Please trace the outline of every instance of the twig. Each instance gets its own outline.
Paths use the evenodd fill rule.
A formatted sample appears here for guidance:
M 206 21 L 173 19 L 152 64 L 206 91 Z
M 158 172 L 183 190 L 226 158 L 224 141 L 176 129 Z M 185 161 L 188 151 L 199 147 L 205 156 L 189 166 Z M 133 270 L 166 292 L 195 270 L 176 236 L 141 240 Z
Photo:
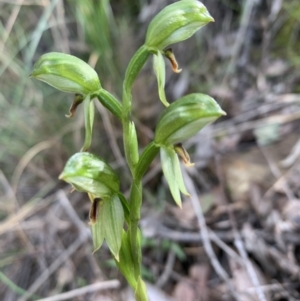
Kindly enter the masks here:
M 58 3 L 56 8 L 57 16 L 57 20 L 62 20 L 65 22 L 61 22 L 57 25 L 60 29 L 62 37 L 61 42 L 62 51 L 68 53 L 70 53 L 69 38 L 69 31 L 66 25 L 66 19 L 64 3 L 63 1 L 62 1 Z
M 186 232 L 188 231 L 183 232 L 170 229 L 162 225 L 161 225 L 157 228 L 156 232 L 156 236 L 169 239 L 173 241 L 180 242 L 198 242 L 202 243 L 203 242 L 201 233 L 197 232 L 198 233 L 192 232 Z M 228 234 L 224 232 L 217 232 L 216 236 L 217 236 L 221 239 L 227 241 L 233 241 L 233 237 L 232 233 Z M 211 232 L 209 231 L 208 235 L 209 235 L 210 240 L 212 240 Z
M 116 159 L 118 164 L 122 166 L 125 166 L 125 161 L 118 145 L 117 142 L 113 128 L 106 109 L 98 102 L 96 102 L 96 107 L 99 113 L 100 113 L 103 120 L 103 124 L 105 128 L 109 141 L 112 151 Z
M 51 147 L 56 143 L 54 140 L 48 140 L 39 143 L 29 149 L 19 162 L 15 169 L 13 174 L 12 177 L 12 187 L 14 192 L 16 192 L 17 187 L 21 176 L 24 170 L 28 164 L 38 153 Z
M 253 254 L 259 261 L 261 257 L 266 258 L 271 258 L 274 263 L 280 268 L 280 270 L 290 275 L 295 278 L 299 281 L 300 279 L 300 269 L 298 265 L 296 265 L 287 258 L 287 256 L 274 247 L 267 244 L 264 239 L 258 237 L 253 229 L 250 224 L 246 224 L 243 229 L 244 236 L 246 240 L 246 246 L 247 250 Z
M 53 197 L 50 197 L 45 199 L 44 198 L 43 202 L 39 202 L 40 199 L 36 198 L 22 206 L 18 211 L 17 213 L 9 215 L 4 221 L 0 223 L 0 236 L 10 230 L 19 225 L 19 223 L 35 213 L 42 209 L 46 207 L 53 201 Z
M 78 229 L 81 235 L 88 237 L 92 236 L 91 235 L 89 230 L 86 226 L 81 220 L 71 204 L 64 191 L 63 190 L 59 190 L 57 193 L 57 197 L 60 203 L 65 210 L 65 211 L 74 224 Z
M 90 285 L 64 293 L 46 298 L 37 300 L 40 301 L 59 301 L 71 299 L 84 295 L 88 293 L 92 293 L 98 291 L 110 289 L 115 289 L 119 287 L 121 283 L 117 280 L 108 280 L 110 281 L 106 281 Z
M 186 232 L 182 232 L 169 229 L 161 225 L 157 228 L 156 235 L 163 238 L 167 238 L 173 241 L 182 242 L 199 242 L 203 243 L 202 237 L 200 233 Z M 223 242 L 223 240 L 232 241 L 233 237 L 232 233 L 227 234 L 227 233 L 220 232 L 216 233 L 208 228 L 208 235 L 210 240 L 214 242 L 217 246 L 225 252 L 232 258 L 238 262 L 242 264 L 242 260 L 238 254 L 231 248 L 227 244 Z
M 48 6 L 44 8 L 43 14 L 41 16 L 32 34 L 32 39 L 27 49 L 26 48 L 25 58 L 24 60 L 27 67 L 27 69 L 29 69 L 31 65 L 32 59 L 35 53 L 39 42 L 41 38 L 43 33 L 46 29 L 48 20 L 49 20 L 53 11 L 60 0 L 52 0 Z
M 226 244 L 216 235 L 214 231 L 210 230 L 209 231 L 211 241 L 213 241 L 218 247 L 224 251 L 233 259 L 239 263 L 242 264 L 243 262 L 242 258 L 231 248 Z
M 219 262 L 213 249 L 210 241 L 209 234 L 203 213 L 199 202 L 197 193 L 193 183 L 189 176 L 185 170 L 183 170 L 183 174 L 187 188 L 191 196 L 191 200 L 196 214 L 203 242 L 204 248 L 211 262 L 211 263 L 219 277 L 225 282 L 231 294 L 235 300 L 241 301 L 241 299 L 237 293 L 236 293 L 227 273 L 223 268 Z
M 0 183 L 1 183 L 4 190 L 4 192 L 6 196 L 9 200 L 15 202 L 13 203 L 17 204 L 17 201 L 16 196 L 13 190 L 13 189 L 8 181 L 6 177 L 2 171 L 1 169 L 0 171 Z
M 59 200 L 61 205 L 65 210 L 69 217 L 73 222 L 73 224 L 77 227 L 79 231 L 83 235 L 87 235 L 90 239 L 91 235 L 91 234 L 90 230 L 86 226 L 79 217 L 77 213 L 74 209 L 64 191 L 60 190 L 57 194 Z M 95 258 L 90 251 L 87 251 L 87 257 L 90 263 L 92 269 L 96 276 L 103 278 L 103 276 Z M 85 246 L 86 250 L 89 246 Z
M 260 150 L 264 156 L 269 166 L 272 173 L 277 180 L 279 180 L 280 179 L 282 183 L 282 188 L 284 191 L 289 201 L 295 199 L 295 197 L 285 178 L 281 173 L 281 172 L 272 159 L 269 153 L 267 154 L 264 148 L 263 147 L 259 147 Z M 278 182 L 279 181 L 275 182 L 278 183 Z
M 250 130 L 251 130 L 269 125 L 274 124 L 283 124 L 291 122 L 300 119 L 300 112 L 298 111 L 297 111 L 287 115 L 274 115 L 269 117 L 263 118 L 257 120 L 251 121 L 246 122 L 235 125 L 235 124 L 223 127 L 220 127 L 214 128 L 213 132 L 214 136 L 218 136 L 227 134 L 227 135 L 231 134 L 235 134 Z
M 224 187 L 225 187 L 223 175 L 221 170 L 220 159 L 220 155 L 215 156 L 216 161 L 216 165 L 218 177 L 220 182 L 221 190 L 223 195 L 223 199 L 227 206 L 226 206 L 231 225 L 233 230 L 234 238 L 234 243 L 240 255 L 244 261 L 244 265 L 253 285 L 254 285 L 256 293 L 260 301 L 267 301 L 264 293 L 261 287 L 260 283 L 253 266 L 250 261 L 243 242 L 240 232 L 238 231 L 237 224 L 236 220 L 231 207 L 228 203 Z
M 4 32 L 2 39 L 2 44 L 0 47 L 0 53 L 3 52 L 5 45 L 6 42 L 9 36 L 13 26 L 17 18 L 22 5 L 24 1 L 25 0 L 18 0 L 16 3 L 16 8 L 15 6 L 6 24 Z
M 121 166 L 125 166 L 126 163 L 124 159 L 115 137 L 115 135 L 109 116 L 106 109 L 97 101 L 96 103 L 95 101 L 96 107 L 102 118 L 105 129 L 108 134 L 109 142 L 114 155 L 116 159 L 118 164 Z M 97 62 L 100 56 L 95 53 L 92 53 L 89 59 L 89 65 L 95 68 Z
M 174 252 L 172 251 L 174 250 L 170 250 L 168 254 L 167 261 L 165 268 L 163 272 L 158 279 L 155 285 L 160 288 L 162 288 L 167 282 L 173 270 L 174 262 L 175 264 L 175 259 L 176 257 Z
M 73 254 L 77 251 L 77 250 L 83 243 L 87 241 L 87 237 L 82 235 L 63 252 L 49 267 L 49 268 L 45 270 L 29 288 L 27 291 L 28 295 L 22 297 L 17 300 L 18 301 L 25 301 L 36 292 L 51 275 Z
M 66 213 L 70 216 L 74 223 L 78 228 L 80 232 L 79 238 L 64 251 L 49 267 L 49 268 L 44 270 L 43 272 L 37 279 L 29 288 L 27 291 L 29 294 L 18 299 L 18 301 L 25 301 L 36 292 L 51 275 L 68 259 L 71 255 L 75 253 L 82 244 L 88 240 L 90 233 L 83 223 L 78 217 L 76 212 L 70 204 L 64 192 L 60 190 L 57 195 L 61 204 L 65 207 Z
M 233 53 L 229 64 L 227 68 L 227 70 L 225 78 L 233 72 L 234 70 L 237 58 L 244 43 L 246 42 L 244 38 L 246 34 L 253 8 L 258 1 L 256 0 L 246 0 L 245 3 L 241 19 L 241 24 L 235 40 L 235 44 L 233 46 Z
M 300 138 L 293 147 L 291 151 L 287 157 L 283 160 L 280 163 L 281 166 L 285 168 L 291 167 L 297 160 L 299 158 L 300 154 Z

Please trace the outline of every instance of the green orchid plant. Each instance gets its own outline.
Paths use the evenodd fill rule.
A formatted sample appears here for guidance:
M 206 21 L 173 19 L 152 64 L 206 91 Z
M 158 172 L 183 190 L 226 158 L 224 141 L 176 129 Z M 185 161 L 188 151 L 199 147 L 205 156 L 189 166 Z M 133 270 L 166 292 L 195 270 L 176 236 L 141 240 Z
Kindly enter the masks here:
M 149 25 L 146 35 L 145 43 L 140 47 L 132 58 L 127 68 L 123 85 L 122 104 L 118 99 L 103 88 L 95 71 L 87 64 L 78 58 L 67 54 L 53 52 L 41 56 L 35 64 L 31 76 L 48 84 L 61 91 L 76 94 L 68 116 L 72 117 L 79 104 L 83 103 L 85 120 L 85 140 L 82 149 L 68 160 L 59 178 L 71 184 L 75 190 L 86 193 L 91 201 L 90 222 L 94 247 L 95 251 L 99 249 L 105 240 L 119 269 L 135 292 L 136 301 L 144 301 L 148 300 L 146 288 L 141 276 L 141 234 L 138 226 L 140 218 L 142 201 L 142 179 L 149 166 L 156 156 L 160 153 L 162 169 L 173 197 L 178 206 L 181 206 L 181 193 L 188 195 L 180 168 L 178 155 L 187 166 L 192 166 L 187 152 L 180 143 L 194 135 L 204 127 L 226 113 L 220 107 L 214 99 L 207 95 L 197 93 L 184 96 L 171 104 L 167 101 L 165 93 L 165 57 L 170 61 L 174 72 L 180 72 L 174 55 L 171 49 L 166 49 L 169 45 L 186 40 L 207 23 L 215 21 L 201 2 L 194 0 L 181 0 L 166 7 L 156 15 Z M 131 172 L 132 180 L 130 196 L 126 199 L 120 189 L 119 180 L 113 169 L 101 158 L 87 152 L 92 142 L 92 135 L 94 116 L 94 99 L 98 99 L 104 107 L 110 111 L 122 123 L 125 158 Z M 166 108 L 159 120 L 156 127 L 154 140 L 140 154 L 135 126 L 131 119 L 132 97 L 132 86 L 138 74 L 148 59 L 153 55 L 153 66 L 157 80 L 159 97 Z

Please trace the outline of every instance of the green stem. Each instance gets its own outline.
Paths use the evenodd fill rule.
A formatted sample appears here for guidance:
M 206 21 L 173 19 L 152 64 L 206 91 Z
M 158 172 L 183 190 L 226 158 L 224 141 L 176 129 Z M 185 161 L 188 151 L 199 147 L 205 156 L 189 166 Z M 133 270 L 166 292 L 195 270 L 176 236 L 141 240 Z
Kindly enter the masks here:
M 142 68 L 146 62 L 150 54 L 148 47 L 144 45 L 140 47 L 132 58 L 127 68 L 123 85 L 123 118 L 129 118 L 129 115 L 131 111 L 131 107 L 132 97 L 131 92 L 133 84 L 137 76 Z
M 135 169 L 139 160 L 137 138 L 135 127 L 130 118 L 132 105 L 132 96 L 131 92 L 134 81 L 150 55 L 148 48 L 144 45 L 140 47 L 131 60 L 127 68 L 123 85 L 123 102 L 122 115 L 123 133 L 125 156 L 133 178 L 133 182 L 131 187 L 130 202 L 129 206 L 130 208 L 130 221 L 128 229 L 132 255 L 134 262 L 134 273 L 137 280 L 139 279 L 140 275 L 141 251 L 138 224 L 140 217 L 140 213 L 142 201 L 142 187 L 141 178 L 136 179 L 135 174 Z
M 134 262 L 134 272 L 137 280 L 140 275 L 141 253 L 141 247 L 139 239 L 139 233 L 138 224 L 140 219 L 140 215 L 142 200 L 142 185 L 141 181 L 137 182 L 134 182 L 131 187 L 130 200 L 130 216 L 129 235 L 132 253 Z
M 137 76 L 149 57 L 150 53 L 147 47 L 143 44 L 138 50 L 132 58 L 127 68 L 123 85 L 123 110 L 122 115 L 123 133 L 125 156 L 133 177 L 134 175 L 134 170 L 138 160 L 138 152 L 137 139 L 134 124 L 132 124 L 130 117 L 132 105 L 132 96 L 131 92 L 133 83 Z

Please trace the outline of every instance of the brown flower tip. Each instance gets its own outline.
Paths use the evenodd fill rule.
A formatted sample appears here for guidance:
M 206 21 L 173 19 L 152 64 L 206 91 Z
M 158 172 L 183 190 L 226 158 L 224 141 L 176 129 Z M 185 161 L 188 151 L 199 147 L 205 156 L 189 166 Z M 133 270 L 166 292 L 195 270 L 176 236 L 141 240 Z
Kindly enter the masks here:
M 90 224 L 95 224 L 97 220 L 99 208 L 99 206 L 101 199 L 99 198 L 95 198 L 92 203 L 89 214 L 90 222 Z
M 164 53 L 164 54 L 169 61 L 170 61 L 172 68 L 173 72 L 178 73 L 179 73 L 183 70 L 182 69 L 178 69 L 178 64 L 174 54 L 172 51 L 171 47 L 170 49 L 165 50 Z
M 188 153 L 184 147 L 183 147 L 181 143 L 177 143 L 179 144 L 175 144 L 174 147 L 175 152 L 177 153 L 182 160 L 185 165 L 185 166 L 190 167 L 195 166 L 193 165 L 195 164 L 190 162 L 190 157 Z
M 77 107 L 81 104 L 84 99 L 82 95 L 80 94 L 75 94 L 75 96 L 72 104 L 69 110 L 69 114 L 68 115 L 64 115 L 68 118 L 69 118 L 73 117 L 76 111 Z

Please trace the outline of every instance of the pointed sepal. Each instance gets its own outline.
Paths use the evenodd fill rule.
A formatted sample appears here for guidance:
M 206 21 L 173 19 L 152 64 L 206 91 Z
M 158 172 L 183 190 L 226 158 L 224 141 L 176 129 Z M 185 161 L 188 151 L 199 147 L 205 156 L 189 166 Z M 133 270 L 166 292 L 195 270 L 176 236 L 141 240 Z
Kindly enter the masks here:
M 161 147 L 160 152 L 162 168 L 165 177 L 167 182 L 170 189 L 170 191 L 177 205 L 180 207 L 182 206 L 181 197 L 180 192 L 181 192 L 186 195 L 190 195 L 189 194 L 186 189 L 183 179 L 180 167 L 180 165 L 178 157 L 174 149 L 173 148 L 165 147 Z
M 110 200 L 104 200 L 103 205 L 101 209 L 101 214 L 100 218 L 103 219 L 103 228 L 104 236 L 108 246 L 116 261 L 119 261 L 119 252 L 121 247 L 122 237 L 122 231 L 124 224 L 124 213 L 122 205 L 120 199 L 116 193 Z
M 85 139 L 84 144 L 81 150 L 82 152 L 86 152 L 90 147 L 92 140 L 92 133 L 94 120 L 95 110 L 93 101 L 91 99 L 90 95 L 87 95 L 86 99 L 84 101 L 84 109 L 85 133 Z
M 105 237 L 104 230 L 105 217 L 103 217 L 103 213 L 101 209 L 103 203 L 104 202 L 97 198 L 92 201 L 92 204 L 90 212 L 90 221 L 92 236 L 93 244 L 94 248 L 93 252 L 95 252 L 100 249 L 103 243 Z
M 160 51 L 156 51 L 158 52 L 153 56 L 153 66 L 157 80 L 158 85 L 158 89 L 159 97 L 163 104 L 167 107 L 169 106 L 169 104 L 166 98 L 165 91 L 165 64 L 163 56 L 161 52 Z

